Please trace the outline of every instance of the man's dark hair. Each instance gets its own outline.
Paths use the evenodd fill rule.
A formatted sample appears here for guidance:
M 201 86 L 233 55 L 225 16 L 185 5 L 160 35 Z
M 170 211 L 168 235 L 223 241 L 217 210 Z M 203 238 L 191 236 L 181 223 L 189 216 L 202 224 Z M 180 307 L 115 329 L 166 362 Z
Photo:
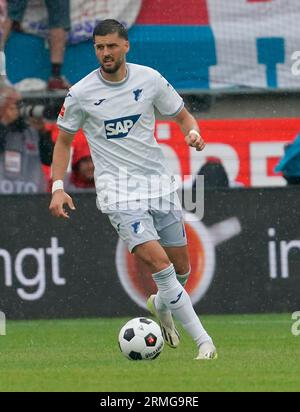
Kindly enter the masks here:
M 93 34 L 93 40 L 95 40 L 95 36 L 105 36 L 109 34 L 116 33 L 118 33 L 119 37 L 123 38 L 128 41 L 128 33 L 126 28 L 121 23 L 116 20 L 112 19 L 106 19 L 97 24 L 94 29 Z

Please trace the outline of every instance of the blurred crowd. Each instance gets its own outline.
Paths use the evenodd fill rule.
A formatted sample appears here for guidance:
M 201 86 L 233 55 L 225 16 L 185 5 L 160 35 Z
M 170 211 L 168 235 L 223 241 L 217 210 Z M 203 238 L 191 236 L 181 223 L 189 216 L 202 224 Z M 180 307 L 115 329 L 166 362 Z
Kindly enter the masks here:
M 28 0 L 0 0 L 0 194 L 49 192 L 51 185 L 51 170 L 52 156 L 57 133 L 57 129 L 54 123 L 50 124 L 46 120 L 43 112 L 26 110 L 21 94 L 12 86 L 6 74 L 6 66 L 4 48 L 11 31 L 22 31 L 22 20 L 28 4 Z M 62 74 L 67 34 L 70 27 L 70 0 L 45 0 L 48 16 L 49 37 L 51 72 L 47 85 L 47 91 L 68 90 L 70 86 L 69 82 Z M 66 190 L 72 192 L 95 191 L 94 177 L 94 168 L 88 145 L 81 130 L 74 140 L 72 155 L 65 183 Z M 275 169 L 276 173 L 282 173 L 288 185 L 300 184 L 300 136 L 285 147 L 285 154 Z M 199 169 L 198 174 L 205 176 L 205 188 L 241 186 L 236 182 L 231 182 L 220 159 L 208 158 L 205 164 Z
M 45 0 L 45 5 L 47 9 L 48 18 L 49 42 L 51 69 L 51 74 L 48 80 L 48 90 L 55 90 L 68 89 L 70 86 L 68 80 L 63 77 L 61 73 L 63 64 L 67 37 L 67 33 L 70 29 L 70 0 Z M 1 25 L 0 30 L 1 34 L 0 47 L 0 74 L 6 75 L 4 50 L 6 42 L 12 30 L 17 31 L 22 31 L 22 22 L 26 10 L 28 6 L 28 0 L 6 0 L 6 4 L 2 1 L 2 15 L 4 16 L 0 22 Z M 1 2 L 0 4 L 0 17 L 1 15 Z
M 38 115 L 34 116 L 24 109 L 21 95 L 10 85 L 3 83 L 0 86 L 0 194 L 29 193 L 40 193 L 50 191 L 51 183 L 51 167 L 53 150 L 58 130 L 55 124 L 47 122 L 43 116 Z M 71 192 L 94 191 L 94 168 L 89 148 L 83 133 L 79 131 L 75 137 L 69 169 L 65 183 L 66 189 Z

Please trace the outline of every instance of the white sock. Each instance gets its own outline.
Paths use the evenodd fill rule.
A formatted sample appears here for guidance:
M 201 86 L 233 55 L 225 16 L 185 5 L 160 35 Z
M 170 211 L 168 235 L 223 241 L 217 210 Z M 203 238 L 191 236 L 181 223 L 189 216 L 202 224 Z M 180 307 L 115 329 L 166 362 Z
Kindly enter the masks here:
M 169 310 L 163 302 L 160 296 L 159 290 L 155 298 L 155 307 L 158 312 L 162 314 L 167 312 L 167 313 L 171 312 Z M 188 272 L 183 275 L 180 275 L 176 273 L 176 277 L 180 284 L 181 284 L 184 288 L 188 280 L 189 276 L 191 272 L 191 268 Z
M 155 282 L 158 288 L 159 299 L 155 299 L 156 310 L 161 304 L 159 300 L 164 304 L 181 323 L 184 328 L 196 342 L 197 346 L 199 346 L 206 341 L 211 341 L 211 339 L 203 327 L 199 319 L 194 310 L 189 296 L 180 283 L 178 282 L 173 264 L 172 263 L 169 267 L 152 275 Z M 159 308 L 163 311 L 163 306 Z
M 6 76 L 6 66 L 5 53 L 2 51 L 0 51 L 0 75 L 2 76 Z
M 171 312 L 166 306 L 162 300 L 160 296 L 159 290 L 155 297 L 155 302 L 154 300 L 155 307 L 157 311 L 160 315 L 162 320 L 166 313 L 167 314 L 169 315 Z M 188 272 L 183 275 L 178 275 L 178 273 L 176 273 L 176 277 L 179 283 L 184 287 L 185 287 L 191 273 L 191 268 Z M 165 318 L 167 319 L 167 315 Z

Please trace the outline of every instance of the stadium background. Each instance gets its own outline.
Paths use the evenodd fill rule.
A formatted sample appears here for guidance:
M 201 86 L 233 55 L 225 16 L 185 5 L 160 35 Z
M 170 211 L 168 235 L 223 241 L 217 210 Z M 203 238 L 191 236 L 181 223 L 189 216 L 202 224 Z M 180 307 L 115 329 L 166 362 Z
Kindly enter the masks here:
M 118 18 L 130 27 L 131 50 L 127 60 L 153 66 L 166 76 L 183 95 L 187 105 L 197 117 L 207 145 L 203 153 L 196 152 L 185 145 L 178 126 L 168 119 L 158 118 L 156 126 L 156 138 L 161 145 L 174 173 L 182 178 L 182 190 L 189 190 L 195 175 L 208 158 L 220 158 L 234 187 L 224 199 L 218 191 L 211 197 L 206 194 L 204 220 L 214 224 L 230 218 L 236 218 L 238 227 L 222 246 L 223 239 L 215 240 L 217 253 L 209 253 L 202 268 L 193 267 L 190 283 L 202 311 L 209 313 L 222 312 L 217 299 L 210 299 L 210 292 L 218 297 L 221 293 L 216 279 L 231 277 L 233 264 L 239 255 L 247 268 L 251 268 L 253 257 L 257 259 L 256 272 L 238 273 L 264 286 L 265 296 L 273 304 L 253 305 L 224 305 L 223 312 L 288 311 L 297 306 L 297 299 L 285 299 L 279 304 L 272 296 L 282 284 L 282 291 L 299 285 L 300 243 L 294 229 L 298 217 L 296 205 L 285 217 L 286 197 L 290 189 L 285 187 L 278 195 L 278 218 L 272 209 L 267 213 L 273 202 L 273 192 L 253 188 L 286 186 L 286 182 L 274 169 L 284 151 L 284 145 L 294 139 L 300 131 L 300 122 L 293 107 L 299 88 L 299 77 L 293 75 L 291 56 L 297 48 L 298 25 L 294 24 L 300 14 L 300 9 L 296 1 L 247 1 L 231 0 L 225 4 L 219 0 L 191 0 L 187 9 L 184 1 L 126 1 L 121 3 L 114 1 L 71 1 L 72 23 L 63 73 L 74 83 L 97 66 L 90 35 L 95 22 L 108 16 Z M 2 287 L 0 293 L 7 315 L 14 317 L 26 317 L 27 307 L 31 317 L 50 316 L 48 300 L 52 293 L 47 282 L 42 293 L 38 292 L 38 280 L 34 281 L 33 275 L 41 270 L 36 262 L 36 251 L 44 247 L 37 237 L 28 242 L 28 232 L 42 212 L 38 212 L 33 221 L 27 221 L 23 231 L 18 228 L 18 241 L 9 242 L 17 228 L 13 222 L 4 224 L 1 233 L 0 266 Z M 45 8 L 40 0 L 32 0 L 24 21 L 25 33 L 13 33 L 7 44 L 8 77 L 15 83 L 29 77 L 47 78 L 50 66 L 46 40 Z M 43 216 L 49 222 L 47 239 L 56 238 L 67 253 L 59 260 L 64 281 L 60 289 L 67 298 L 71 294 L 71 279 L 74 274 L 66 270 L 74 248 L 75 237 L 57 233 L 57 224 Z M 117 241 L 113 236 L 114 242 L 110 246 L 110 253 L 103 253 L 108 278 L 116 279 L 128 292 L 133 286 L 121 268 L 130 265 L 125 253 L 116 257 Z M 131 301 L 125 299 L 118 312 L 109 305 L 102 312 L 95 299 L 93 311 L 85 310 L 83 301 L 82 314 L 111 316 L 132 313 Z M 250 200 L 256 204 L 263 197 L 262 214 L 266 227 L 262 231 L 256 206 L 247 221 L 243 215 L 245 190 L 253 187 Z M 28 92 L 23 95 L 26 102 L 63 101 L 63 95 L 43 92 Z M 101 252 L 108 230 L 102 216 L 96 214 L 95 219 L 99 219 L 99 248 L 90 246 L 91 250 Z M 200 228 L 191 241 L 191 254 L 199 239 L 205 244 L 211 243 L 208 233 Z M 101 282 L 103 269 L 91 259 L 88 265 L 88 272 Z M 258 246 L 250 252 L 246 245 L 241 251 L 237 246 L 245 236 Z M 20 250 L 27 250 L 32 249 L 19 263 L 19 270 L 12 265 Z M 10 288 L 21 286 L 28 284 L 30 294 L 10 293 Z M 59 315 L 78 316 L 78 312 L 68 307 Z M 45 276 L 51 276 L 51 259 L 46 259 Z M 268 243 L 273 240 L 277 247 L 275 259 Z M 226 244 L 230 250 L 230 257 L 222 264 Z M 72 224 L 80 230 L 84 222 L 74 218 Z M 48 126 L 56 139 L 57 128 L 51 121 Z M 281 268 L 275 277 L 273 271 L 274 259 Z M 87 230 L 85 236 L 87 244 L 91 243 L 93 235 Z M 8 278 L 8 266 L 15 277 L 15 282 Z M 267 238 L 270 230 L 275 230 L 275 239 Z M 77 277 L 83 285 L 87 280 L 80 275 L 80 269 Z M 134 300 L 143 308 L 143 296 Z M 93 207 L 94 196 L 90 194 L 89 209 Z M 201 293 L 202 282 L 210 285 Z M 4 208 L 9 198 L 1 198 Z M 295 191 L 289 196 L 296 202 Z M 236 195 L 240 206 L 236 211 Z M 23 311 L 17 311 L 18 304 L 23 307 Z M 80 132 L 77 141 L 85 137 Z M 283 264 L 289 265 L 284 271 Z
M 159 116 L 156 126 L 156 135 L 173 169 L 183 180 L 182 191 L 191 190 L 191 179 L 185 175 L 195 175 L 207 158 L 221 158 L 232 184 L 232 188 L 208 190 L 205 195 L 205 212 L 203 221 L 194 224 L 187 222 L 192 260 L 192 275 L 188 285 L 197 313 L 212 314 L 291 313 L 300 310 L 299 286 L 300 282 L 299 188 L 286 187 L 285 179 L 273 169 L 283 155 L 285 144 L 291 142 L 300 132 L 299 108 L 300 77 L 293 72 L 293 54 L 299 47 L 300 30 L 299 26 L 300 6 L 298 0 L 190 0 L 187 8 L 185 0 L 128 0 L 121 2 L 113 0 L 71 0 L 73 24 L 65 59 L 64 73 L 72 83 L 97 67 L 90 36 L 95 21 L 107 17 L 118 18 L 130 27 L 129 33 L 132 46 L 128 61 L 152 66 L 161 72 L 183 96 L 187 106 L 198 119 L 207 146 L 204 153 L 196 153 L 186 146 L 175 123 Z M 138 279 L 137 269 L 105 219 L 96 211 L 94 195 L 88 194 L 74 196 L 78 207 L 70 222 L 57 221 L 48 215 L 49 195 L 0 196 L 0 308 L 9 319 L 74 318 L 110 317 L 146 315 L 143 301 L 154 286 L 146 282 L 141 292 L 144 273 Z M 45 17 L 38 0 L 32 0 L 25 21 L 26 33 L 12 33 L 6 47 L 8 77 L 14 84 L 32 76 L 47 80 L 50 68 L 45 28 Z M 273 335 L 265 337 L 264 346 L 271 342 L 276 348 L 278 335 L 282 345 L 290 338 L 288 318 L 278 317 L 273 323 L 267 318 L 249 318 L 253 334 L 244 335 L 242 345 L 253 344 L 259 321 L 265 322 L 261 328 L 274 327 Z M 28 104 L 63 100 L 62 94 L 24 92 L 24 99 Z M 291 373 L 291 390 L 299 388 L 298 372 L 286 369 L 286 374 Z M 288 342 L 285 355 L 292 362 L 296 352 L 295 343 Z M 273 383 L 265 377 L 267 390 L 281 390 L 280 379 Z M 224 328 L 216 332 L 220 343 L 228 331 L 224 317 Z M 147 388 L 137 381 L 132 387 L 120 385 L 125 390 Z M 252 346 L 249 350 L 251 363 L 259 370 Z M 201 389 L 211 389 L 216 377 L 212 374 L 212 381 Z M 259 390 L 265 386 L 258 380 L 252 387 Z M 48 122 L 55 138 L 57 131 L 54 123 Z M 269 362 L 279 359 L 275 350 Z M 102 389 L 114 390 L 113 386 L 103 384 Z M 195 384 L 183 390 L 198 390 Z M 224 385 L 224 390 L 240 388 Z M 238 331 L 232 337 L 231 345 L 238 335 Z M 273 374 L 281 369 L 283 359 Z M 256 342 L 262 353 L 265 347 Z M 240 316 L 232 322 L 242 322 Z M 243 372 L 237 367 L 237 376 Z M 163 385 L 154 389 L 169 388 Z M 96 389 L 91 382 L 89 388 Z

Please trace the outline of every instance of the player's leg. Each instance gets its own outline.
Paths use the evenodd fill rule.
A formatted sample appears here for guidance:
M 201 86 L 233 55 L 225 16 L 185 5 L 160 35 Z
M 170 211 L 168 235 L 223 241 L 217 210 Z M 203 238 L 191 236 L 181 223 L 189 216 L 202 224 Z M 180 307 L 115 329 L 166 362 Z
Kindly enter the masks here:
M 112 211 L 107 210 L 105 213 L 107 213 L 111 223 L 116 230 L 119 236 L 127 245 L 130 252 L 135 254 L 147 267 L 150 273 L 154 273 L 171 265 L 166 253 L 158 242 L 159 236 L 154 226 L 152 215 L 148 212 L 148 203 L 141 202 L 141 209 L 132 210 Z M 152 295 L 149 299 L 147 305 L 151 313 L 158 318 L 165 341 L 170 347 L 177 347 L 179 343 L 179 336 L 173 321 L 171 312 L 166 308 L 166 315 L 163 313 L 158 314 L 151 300 L 156 295 Z
M 176 199 L 177 207 L 175 210 L 170 210 L 168 214 L 165 214 L 165 210 L 157 212 L 153 214 L 154 221 L 161 229 L 157 231 L 160 237 L 160 242 L 164 249 L 170 261 L 175 263 L 176 273 L 175 273 L 177 284 L 178 299 L 168 300 L 168 294 L 164 289 L 158 287 L 158 293 L 154 300 L 158 313 L 162 313 L 166 316 L 166 309 L 169 309 L 172 313 L 182 324 L 185 329 L 194 339 L 199 349 L 199 354 L 197 359 L 206 359 L 217 358 L 216 350 L 209 335 L 207 334 L 194 310 L 189 296 L 183 288 L 189 276 L 190 267 L 186 236 L 181 208 Z M 170 274 L 170 282 L 164 281 L 172 291 L 172 286 L 176 286 Z M 156 283 L 159 282 L 160 273 L 152 275 Z M 167 226 L 163 227 L 165 223 Z
M 165 340 L 171 347 L 176 348 L 180 342 L 180 337 L 173 320 L 171 311 L 166 306 L 160 296 L 159 292 L 155 295 L 151 295 L 147 302 L 147 306 L 150 312 L 160 320 L 161 325 Z M 163 247 L 171 263 L 173 263 L 176 273 L 177 279 L 182 285 L 184 287 L 188 279 L 190 272 L 190 266 L 187 246 L 169 247 Z M 168 237 L 165 233 L 170 228 L 167 228 L 161 232 L 164 240 Z
M 187 244 L 183 246 L 172 247 L 170 246 L 163 246 L 164 249 L 169 259 L 173 264 L 175 269 L 178 281 L 185 287 L 189 277 L 191 268 L 190 267 L 190 262 Z M 168 229 L 170 228 L 165 228 Z
M 170 260 L 173 264 L 175 268 L 178 281 L 185 287 L 190 271 L 190 265 L 186 234 L 180 201 L 176 192 L 175 192 L 163 198 L 160 204 L 163 210 L 158 209 L 153 215 L 155 226 L 160 237 L 160 242 L 167 254 Z
M 179 345 L 180 340 L 178 331 L 176 330 L 170 310 L 164 304 L 159 296 L 159 291 L 158 294 L 150 296 L 147 302 L 147 306 L 152 315 L 154 315 L 158 320 L 160 324 L 163 336 L 165 341 L 170 347 L 175 348 Z M 145 264 L 151 273 L 154 273 L 166 270 L 172 265 L 166 253 L 157 240 L 153 240 L 142 244 L 136 245 L 132 251 L 137 258 Z M 158 312 L 155 301 L 158 297 L 160 309 Z
M 175 219 L 174 223 L 159 231 L 159 235 L 161 239 L 160 242 L 168 256 L 170 261 L 173 263 L 178 281 L 185 287 L 187 281 L 190 274 L 190 263 L 185 230 L 183 220 L 179 222 Z M 158 295 L 156 298 L 157 310 L 165 310 L 164 306 Z
M 181 206 L 177 197 L 172 201 L 172 204 L 177 202 L 179 211 L 169 211 L 170 207 L 171 199 L 168 199 L 153 205 L 156 211 L 153 215 L 154 222 L 158 228 L 158 233 L 160 237 L 160 242 L 168 256 L 170 261 L 174 265 L 178 281 L 184 286 L 188 277 L 190 268 L 189 257 L 186 243 L 187 245 L 186 235 L 182 217 Z M 168 308 L 164 303 L 159 290 L 155 295 L 151 295 L 147 302 L 147 306 L 150 312 L 156 316 L 160 321 L 163 333 L 165 334 L 165 341 L 172 347 L 176 348 L 180 342 L 180 337 L 173 320 L 171 311 Z M 161 211 L 158 206 L 163 206 L 165 210 Z
M 193 308 L 190 298 L 188 294 L 180 283 L 178 282 L 173 264 L 171 264 L 163 248 L 156 242 L 148 242 L 144 244 L 136 246 L 134 250 L 135 255 L 139 257 L 152 271 L 161 267 L 162 269 L 152 274 L 153 278 L 158 288 L 159 294 L 161 299 L 165 305 L 180 322 L 185 329 L 195 341 L 199 349 L 199 353 L 203 356 L 201 359 L 211 359 L 216 357 L 216 352 L 211 339 L 203 327 Z M 197 359 L 200 359 L 199 354 Z M 203 354 L 203 347 L 205 351 Z
M 188 249 L 187 245 L 181 247 L 164 247 L 168 257 L 175 267 L 177 279 L 184 288 L 189 277 L 191 270 Z M 217 357 L 216 350 L 213 344 L 211 339 L 207 339 L 207 342 L 205 339 L 199 346 L 199 353 L 197 359 L 209 359 Z
M 177 280 L 175 270 L 162 246 L 158 242 L 159 236 L 154 226 L 153 217 L 147 210 L 115 211 L 108 213 L 111 222 L 117 231 L 120 237 L 127 243 L 129 251 L 135 254 L 148 268 L 153 273 L 153 277 L 164 304 L 181 322 L 186 329 L 196 341 L 198 346 L 211 339 L 206 333 L 193 309 L 190 299 L 183 287 Z
M 171 263 L 166 253 L 157 240 L 151 240 L 135 246 L 132 251 L 133 254 L 145 263 L 149 270 L 153 273 L 163 270 L 169 267 Z

